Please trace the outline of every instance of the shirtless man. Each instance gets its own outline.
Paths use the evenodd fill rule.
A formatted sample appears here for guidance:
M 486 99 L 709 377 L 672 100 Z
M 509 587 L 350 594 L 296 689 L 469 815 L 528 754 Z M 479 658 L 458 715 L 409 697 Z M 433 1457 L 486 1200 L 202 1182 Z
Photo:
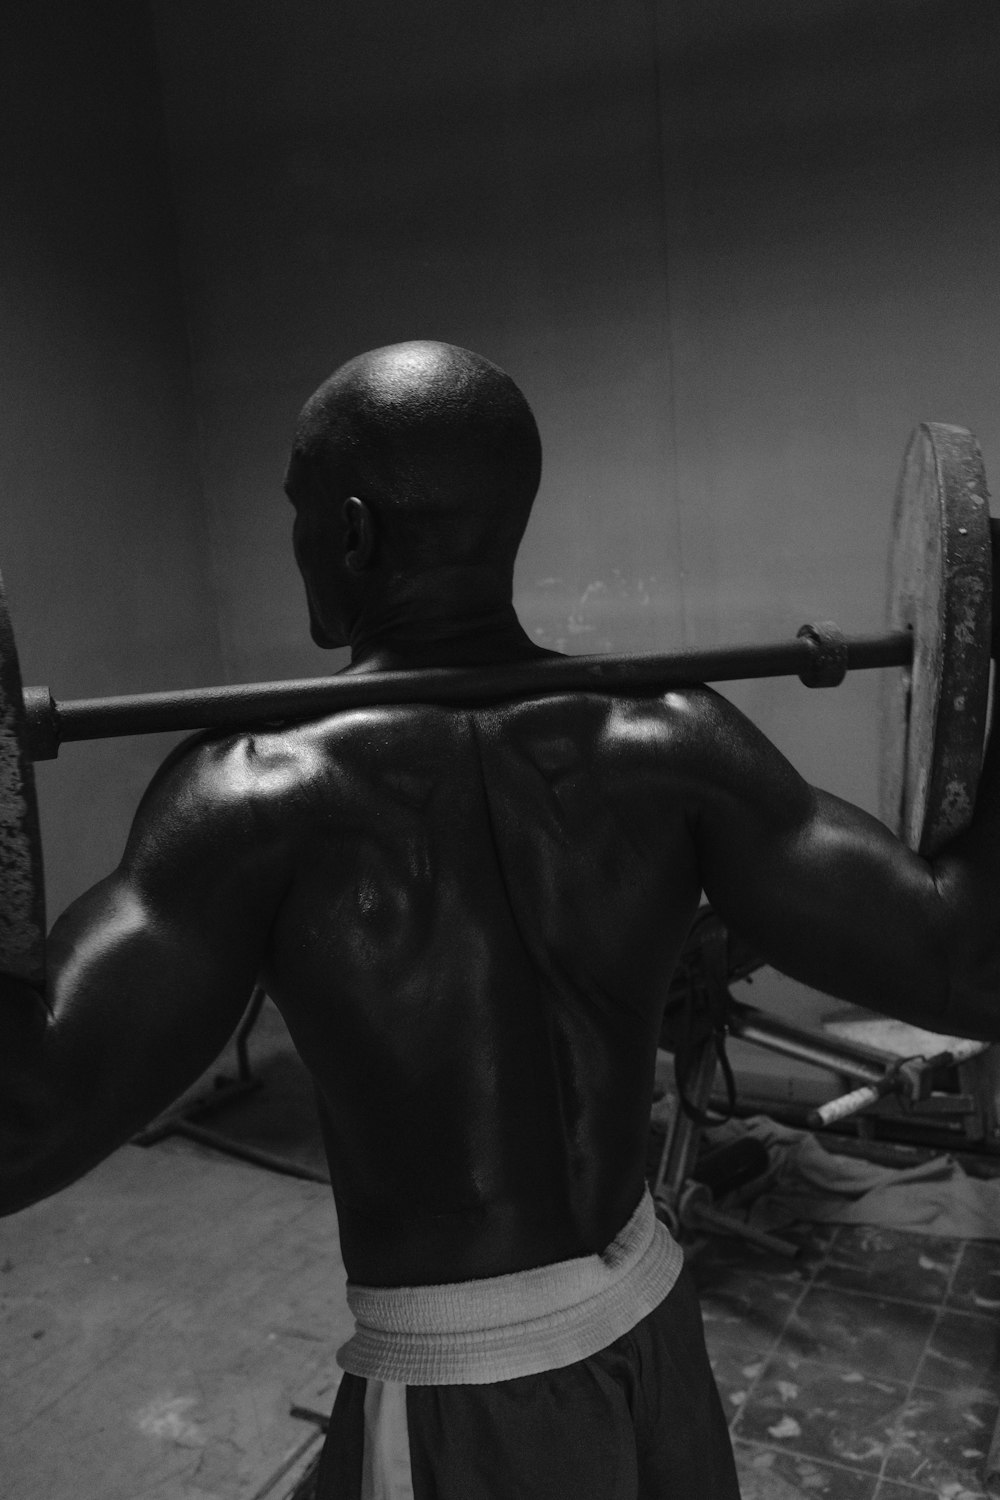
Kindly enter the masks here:
M 974 825 L 931 863 L 910 852 L 872 817 L 806 785 L 771 744 L 725 700 L 704 687 L 655 697 L 547 696 L 477 708 L 402 706 L 350 711 L 290 727 L 200 736 L 169 758 L 142 801 L 119 869 L 72 905 L 50 933 L 45 1001 L 10 980 L 0 991 L 0 1209 L 10 1213 L 68 1184 L 128 1139 L 209 1066 L 235 1027 L 258 975 L 277 1002 L 317 1089 L 357 1330 L 339 1356 L 345 1369 L 321 1469 L 322 1497 L 414 1496 L 419 1500 L 636 1500 L 636 1496 L 734 1500 L 738 1493 L 726 1425 L 708 1367 L 698 1312 L 675 1244 L 654 1217 L 643 1174 L 658 1032 L 669 979 L 703 889 L 726 921 L 779 969 L 827 992 L 947 1032 L 999 1038 L 1000 791 L 991 749 Z M 352 647 L 351 673 L 537 658 L 511 607 L 513 563 L 539 479 L 541 450 L 531 411 L 510 379 L 484 359 L 446 345 L 418 342 L 375 351 L 343 367 L 309 401 L 300 420 L 286 482 L 314 641 Z

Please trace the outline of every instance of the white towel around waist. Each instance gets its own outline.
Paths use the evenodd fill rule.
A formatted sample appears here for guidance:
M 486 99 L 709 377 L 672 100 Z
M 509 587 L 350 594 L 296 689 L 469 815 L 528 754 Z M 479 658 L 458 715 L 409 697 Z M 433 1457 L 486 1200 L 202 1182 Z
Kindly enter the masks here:
M 356 1333 L 338 1350 L 337 1361 L 348 1373 L 373 1379 L 419 1385 L 490 1383 L 562 1367 L 598 1352 L 631 1329 L 663 1300 L 675 1284 L 683 1263 L 682 1251 L 655 1215 L 648 1189 L 629 1221 L 604 1252 L 500 1276 L 461 1283 L 397 1288 L 371 1288 L 347 1283 L 347 1301 L 356 1321 Z

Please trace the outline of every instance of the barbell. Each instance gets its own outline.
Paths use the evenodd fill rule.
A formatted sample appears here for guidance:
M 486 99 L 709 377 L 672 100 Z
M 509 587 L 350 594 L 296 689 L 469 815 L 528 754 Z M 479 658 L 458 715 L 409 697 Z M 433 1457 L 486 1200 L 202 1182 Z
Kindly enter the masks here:
M 43 984 L 45 920 L 42 852 L 32 762 L 55 757 L 66 741 L 178 730 L 247 728 L 365 706 L 422 702 L 472 704 L 564 692 L 642 695 L 702 683 L 796 674 L 808 687 L 836 686 L 851 669 L 897 668 L 883 694 L 880 808 L 882 819 L 915 849 L 930 855 L 971 818 L 982 757 L 989 695 L 993 586 L 991 528 L 986 481 L 978 443 L 966 429 L 926 422 L 914 430 L 904 458 L 894 508 L 885 634 L 847 637 L 829 622 L 803 626 L 794 640 L 647 656 L 580 656 L 477 667 L 421 669 L 56 702 L 46 687 L 22 687 L 13 628 L 0 581 L 0 971 Z

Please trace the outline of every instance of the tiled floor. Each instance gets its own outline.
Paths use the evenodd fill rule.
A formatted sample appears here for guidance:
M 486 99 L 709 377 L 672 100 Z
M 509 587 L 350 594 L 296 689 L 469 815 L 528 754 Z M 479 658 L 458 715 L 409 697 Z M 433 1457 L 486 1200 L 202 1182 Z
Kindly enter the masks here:
M 712 1240 L 697 1248 L 691 1259 L 701 1295 L 708 1344 L 723 1401 L 729 1411 L 744 1500 L 790 1500 L 807 1495 L 839 1500 L 916 1500 L 920 1496 L 975 1500 L 984 1495 L 983 1468 L 1000 1401 L 1000 1244 L 951 1241 L 871 1228 L 845 1227 L 802 1230 L 800 1258 L 792 1262 L 732 1240 Z

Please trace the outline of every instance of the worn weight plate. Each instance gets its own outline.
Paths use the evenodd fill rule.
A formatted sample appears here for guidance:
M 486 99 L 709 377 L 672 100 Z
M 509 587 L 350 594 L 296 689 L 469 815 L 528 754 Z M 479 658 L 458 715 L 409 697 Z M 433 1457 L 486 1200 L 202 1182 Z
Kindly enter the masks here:
M 0 973 L 13 974 L 40 987 L 44 984 L 45 912 L 43 862 L 33 768 L 27 749 L 27 730 L 18 657 L 4 589 L 0 578 Z
M 914 637 L 913 666 L 888 675 L 883 700 L 880 801 L 881 817 L 913 848 L 928 856 L 968 825 L 973 810 L 982 760 L 989 690 L 992 580 L 988 494 L 981 454 L 974 436 L 962 428 L 928 423 L 915 429 L 904 459 L 895 504 L 888 590 L 888 630 L 911 629 Z

